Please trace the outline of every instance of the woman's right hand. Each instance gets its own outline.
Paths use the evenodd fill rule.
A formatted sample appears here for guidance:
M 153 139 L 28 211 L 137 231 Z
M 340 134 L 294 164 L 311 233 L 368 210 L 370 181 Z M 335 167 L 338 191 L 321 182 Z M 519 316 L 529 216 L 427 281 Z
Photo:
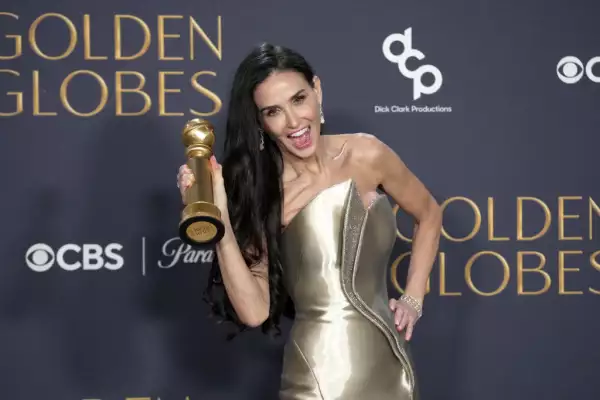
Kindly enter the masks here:
M 186 164 L 182 164 L 179 169 L 177 176 L 177 187 L 179 188 L 181 197 L 183 202 L 185 202 L 185 193 L 192 185 L 195 181 L 195 177 L 191 169 Z
M 228 219 L 229 217 L 227 203 L 227 198 L 222 173 L 222 166 L 217 161 L 215 157 L 211 156 L 210 161 L 211 165 L 213 188 L 213 197 L 214 204 L 221 210 L 221 219 Z M 185 164 L 180 166 L 177 178 L 177 184 L 183 202 L 185 198 L 185 193 L 195 182 L 195 178 L 191 169 Z

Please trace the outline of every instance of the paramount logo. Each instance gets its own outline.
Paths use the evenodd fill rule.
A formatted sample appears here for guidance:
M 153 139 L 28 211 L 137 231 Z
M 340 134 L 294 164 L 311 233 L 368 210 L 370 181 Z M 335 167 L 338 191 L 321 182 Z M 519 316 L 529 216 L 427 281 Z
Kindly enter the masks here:
M 155 265 L 162 269 L 170 269 L 182 264 L 195 265 L 209 265 L 213 262 L 215 255 L 213 249 L 208 249 L 196 248 L 182 242 L 179 237 L 174 237 L 164 241 L 161 247 L 160 253 L 152 251 L 148 252 L 147 245 L 147 238 L 142 236 L 142 275 L 146 276 L 149 264 L 151 268 Z M 152 258 L 148 259 L 149 255 Z
M 171 268 L 179 263 L 188 264 L 211 264 L 214 258 L 214 251 L 209 249 L 196 249 L 191 246 L 184 243 L 177 237 L 164 241 L 161 251 L 161 258 L 157 264 L 159 268 L 167 269 Z

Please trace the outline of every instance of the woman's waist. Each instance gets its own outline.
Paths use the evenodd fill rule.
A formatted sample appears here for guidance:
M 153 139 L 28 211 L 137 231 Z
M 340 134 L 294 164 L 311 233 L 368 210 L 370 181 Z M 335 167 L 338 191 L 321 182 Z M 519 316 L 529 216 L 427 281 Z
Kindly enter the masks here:
M 348 302 L 343 303 L 331 303 L 323 304 L 313 303 L 310 305 L 302 305 L 295 302 L 295 313 L 294 324 L 297 325 L 303 323 L 313 323 L 317 324 L 322 323 L 344 322 L 349 320 L 362 319 L 362 315 Z
M 381 310 L 373 310 L 366 316 L 352 305 L 349 304 L 343 307 L 314 307 L 308 308 L 296 307 L 293 327 L 302 327 L 314 329 L 325 329 L 334 326 L 344 326 L 351 325 L 358 327 L 365 325 L 373 326 L 382 324 L 386 325 L 393 324 L 393 314 L 389 310 L 389 315 L 381 315 L 386 313 L 382 313 Z M 378 321 L 375 325 L 373 320 Z
M 296 317 L 288 339 L 303 352 L 319 349 L 323 351 L 327 349 L 342 351 L 346 353 L 354 353 L 353 349 L 363 353 L 384 348 L 388 351 L 390 350 L 388 341 L 382 335 L 380 328 L 358 312 L 350 312 L 346 314 L 316 318 Z
M 356 301 L 351 301 L 342 290 L 331 290 L 324 296 L 322 292 L 316 293 L 296 292 L 291 294 L 295 309 L 295 318 L 298 322 L 301 320 L 319 322 L 329 322 L 347 319 L 363 319 L 366 310 L 368 314 L 373 314 L 380 319 L 386 320 L 391 316 L 391 312 L 388 307 L 387 302 L 387 297 L 383 295 L 378 291 L 370 290 L 371 294 L 367 296 L 363 296 L 355 295 Z M 358 306 L 361 310 L 357 309 Z

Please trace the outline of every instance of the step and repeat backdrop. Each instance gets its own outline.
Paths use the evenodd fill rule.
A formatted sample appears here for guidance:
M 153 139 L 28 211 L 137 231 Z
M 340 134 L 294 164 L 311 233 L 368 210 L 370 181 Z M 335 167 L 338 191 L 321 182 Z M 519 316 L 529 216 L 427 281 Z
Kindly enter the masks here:
M 600 118 L 600 5 L 593 1 L 481 1 L 477 2 L 335 1 L 278 2 L 153 0 L 55 1 L 34 0 L 3 3 L 0 9 L 0 241 L 0 398 L 9 400 L 276 400 L 283 346 L 291 321 L 285 320 L 282 337 L 271 339 L 252 329 L 231 342 L 224 340 L 230 329 L 210 319 L 202 295 L 214 254 L 211 248 L 189 248 L 176 237 L 182 207 L 176 185 L 177 168 L 186 161 L 180 133 L 186 121 L 200 116 L 216 125 L 216 155 L 220 156 L 230 81 L 235 68 L 252 47 L 264 41 L 295 48 L 312 63 L 323 82 L 325 119 L 330 132 L 369 132 L 390 145 L 431 190 L 444 209 L 443 234 L 423 313 L 411 342 L 424 400 L 531 400 L 597 399 L 600 394 L 597 368 L 600 364 L 598 307 L 600 296 L 600 179 L 597 164 Z M 398 209 L 397 245 L 389 266 L 390 296 L 401 294 L 410 255 L 412 220 Z

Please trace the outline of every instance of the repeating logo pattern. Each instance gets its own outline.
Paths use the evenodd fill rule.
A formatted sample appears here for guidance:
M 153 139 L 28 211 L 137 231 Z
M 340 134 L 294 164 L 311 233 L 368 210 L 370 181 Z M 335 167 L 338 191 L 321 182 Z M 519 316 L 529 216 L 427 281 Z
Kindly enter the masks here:
M 595 83 L 600 83 L 600 76 L 594 74 L 593 68 L 600 63 L 600 55 L 592 58 L 584 64 L 580 59 L 574 56 L 566 56 L 559 61 L 556 67 L 556 72 L 559 79 L 566 84 L 574 84 L 580 81 L 584 75 L 591 81 Z
M 122 244 L 114 243 L 103 246 L 96 244 L 86 244 L 80 245 L 72 243 L 63 245 L 56 250 L 47 244 L 43 243 L 38 243 L 33 245 L 26 251 L 25 260 L 28 267 L 35 272 L 46 272 L 56 264 L 62 269 L 66 271 L 86 270 L 91 271 L 99 270 L 103 268 L 110 270 L 118 270 L 124 266 L 124 259 L 120 252 L 123 248 Z
M 403 34 L 395 33 L 390 35 L 383 41 L 382 50 L 384 55 L 389 62 L 396 63 L 401 74 L 407 78 L 413 81 L 413 100 L 417 100 L 424 94 L 429 95 L 435 93 L 441 88 L 443 80 L 443 76 L 438 68 L 430 64 L 421 65 L 416 70 L 409 70 L 406 64 L 408 59 L 415 58 L 419 60 L 424 60 L 425 56 L 422 52 L 412 47 L 413 36 L 412 35 L 412 28 L 408 27 Z M 399 42 L 404 46 L 403 51 L 399 54 L 394 54 L 391 49 L 394 42 Z M 433 83 L 428 86 L 423 83 L 423 76 L 427 73 L 433 74 L 434 79 Z

